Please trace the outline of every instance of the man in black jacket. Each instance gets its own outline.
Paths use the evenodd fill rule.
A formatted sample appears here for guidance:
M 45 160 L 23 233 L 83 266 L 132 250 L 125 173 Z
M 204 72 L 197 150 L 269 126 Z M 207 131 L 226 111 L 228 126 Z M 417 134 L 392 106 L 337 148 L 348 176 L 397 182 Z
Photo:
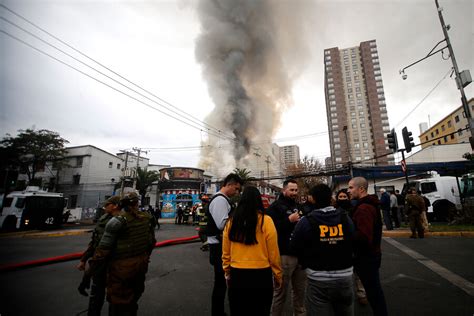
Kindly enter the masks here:
M 310 191 L 313 198 L 313 211 L 301 219 L 296 226 L 290 242 L 290 247 L 297 255 L 300 263 L 306 270 L 308 282 L 307 295 L 307 306 L 308 315 L 328 315 L 333 311 L 335 315 L 353 315 L 353 291 L 352 236 L 354 232 L 354 225 L 344 209 L 331 206 L 332 191 L 326 184 L 317 184 Z
M 300 219 L 296 199 L 298 195 L 298 186 L 295 180 L 290 179 L 284 182 L 282 192 L 277 200 L 271 204 L 267 212 L 274 222 L 278 236 L 278 244 L 280 252 L 283 272 L 283 283 L 281 287 L 275 289 L 274 293 L 272 309 L 272 315 L 282 315 L 283 313 L 288 287 L 291 280 L 293 295 L 293 315 L 306 315 L 305 302 L 306 274 L 299 264 L 296 254 L 291 251 L 289 246 L 291 234 L 296 224 Z

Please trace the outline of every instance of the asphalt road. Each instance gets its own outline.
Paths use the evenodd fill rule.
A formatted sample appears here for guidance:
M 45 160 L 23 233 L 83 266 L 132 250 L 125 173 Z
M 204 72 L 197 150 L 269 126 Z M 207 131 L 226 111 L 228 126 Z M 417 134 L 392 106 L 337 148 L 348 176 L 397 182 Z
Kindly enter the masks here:
M 474 238 L 431 237 L 423 240 L 413 240 L 406 238 L 385 239 L 383 243 L 383 260 L 381 272 L 382 283 L 391 315 L 465 315 L 472 316 L 474 312 L 474 297 L 453 284 L 449 273 L 453 273 L 469 284 L 474 282 L 474 270 L 472 266 L 474 259 Z M 208 262 L 208 253 L 200 251 L 198 242 L 155 249 L 152 256 L 146 283 L 146 290 L 140 301 L 139 315 L 210 315 L 210 299 L 212 288 L 212 269 Z M 82 274 L 75 269 L 76 261 L 71 261 L 15 271 L 0 273 L 0 316 L 13 315 L 86 315 L 87 299 L 79 294 L 76 289 Z M 83 251 L 90 235 L 41 238 L 0 238 L 0 264 L 12 263 Z M 159 241 L 180 237 L 188 237 L 196 234 L 194 227 L 163 224 L 157 234 Z M 394 246 L 394 241 L 423 256 L 416 259 Z M 371 315 L 370 307 L 356 304 L 356 315 Z M 448 270 L 443 277 L 426 266 L 436 267 L 436 263 Z M 291 316 L 291 309 L 287 308 L 287 314 Z M 104 306 L 103 315 L 107 314 Z

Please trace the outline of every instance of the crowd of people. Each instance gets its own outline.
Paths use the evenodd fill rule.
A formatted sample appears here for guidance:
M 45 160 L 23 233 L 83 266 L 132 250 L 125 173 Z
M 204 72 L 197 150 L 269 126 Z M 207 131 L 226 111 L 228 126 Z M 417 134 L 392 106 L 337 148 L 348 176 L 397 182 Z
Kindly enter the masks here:
M 210 202 L 207 214 L 208 222 L 207 233 L 210 246 L 210 262 L 214 269 L 214 285 L 212 295 L 212 315 L 225 315 L 224 304 L 227 290 L 231 315 L 282 315 L 289 307 L 287 297 L 291 290 L 292 315 L 354 315 L 354 301 L 364 305 L 369 304 L 375 315 L 387 315 L 387 306 L 379 275 L 382 260 L 381 243 L 383 225 L 388 230 L 400 227 L 405 217 L 410 223 L 413 238 L 423 238 L 422 214 L 428 209 L 422 197 L 414 190 L 408 190 L 406 198 L 400 198 L 399 192 L 389 193 L 382 189 L 379 197 L 368 193 L 368 181 L 359 176 L 350 180 L 348 188 L 339 191 L 334 195 L 326 184 L 316 184 L 304 198 L 304 204 L 298 204 L 298 183 L 291 179 L 284 182 L 282 191 L 277 200 L 265 211 L 258 190 L 252 186 L 243 187 L 244 183 L 236 174 L 230 174 L 225 180 L 222 188 Z M 240 200 L 235 207 L 231 200 L 243 189 Z
M 236 174 L 228 174 L 221 188 L 211 199 L 204 199 L 199 219 L 207 219 L 199 234 L 209 250 L 209 262 L 213 266 L 214 278 L 211 302 L 211 315 L 225 315 L 225 299 L 227 293 L 231 315 L 283 315 L 288 308 L 288 297 L 290 290 L 293 315 L 353 315 L 355 299 L 361 304 L 369 304 L 375 315 L 387 315 L 387 307 L 379 273 L 382 258 L 381 243 L 383 224 L 389 230 L 400 226 L 404 216 L 409 220 L 413 238 L 424 238 L 423 215 L 427 208 L 426 201 L 413 189 L 408 190 L 405 201 L 400 199 L 395 191 L 391 194 L 382 189 L 379 196 L 368 194 L 368 181 L 359 176 L 350 180 L 347 188 L 333 194 L 328 185 L 320 183 L 311 188 L 303 203 L 299 204 L 298 183 L 291 179 L 284 181 L 282 191 L 278 198 L 265 211 L 259 190 L 251 185 L 244 186 L 243 180 Z M 137 315 L 139 299 L 144 290 L 144 283 L 150 255 L 156 241 L 154 235 L 156 220 L 146 212 L 140 212 L 138 208 L 138 196 L 133 192 L 121 198 L 111 197 L 104 204 L 105 214 L 98 220 L 92 239 L 77 268 L 86 272 L 78 290 L 87 296 L 86 289 L 90 287 L 89 315 L 100 315 L 106 294 L 109 305 L 109 315 Z

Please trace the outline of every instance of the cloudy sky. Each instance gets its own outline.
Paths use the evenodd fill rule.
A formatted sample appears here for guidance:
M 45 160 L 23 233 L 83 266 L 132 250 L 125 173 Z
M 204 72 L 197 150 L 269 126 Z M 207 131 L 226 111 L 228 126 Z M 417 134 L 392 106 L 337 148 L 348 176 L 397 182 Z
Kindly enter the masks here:
M 71 146 L 90 144 L 113 153 L 134 147 L 146 148 L 151 163 L 197 167 L 201 142 L 208 135 L 186 119 L 202 120 L 215 108 L 200 66 L 196 59 L 195 46 L 202 29 L 197 11 L 197 1 L 117 1 L 41 0 L 29 1 L 1 1 L 6 7 L 63 41 L 63 43 L 36 28 L 4 7 L 0 6 L 0 135 L 15 134 L 18 129 L 34 128 L 54 130 L 70 142 Z M 434 0 L 351 0 L 287 1 L 288 14 L 300 14 L 301 10 L 291 11 L 292 2 L 307 8 L 301 18 L 301 29 L 291 28 L 289 36 L 305 43 L 304 49 L 295 46 L 294 56 L 302 55 L 299 73 L 292 73 L 292 100 L 283 114 L 273 140 L 280 145 L 299 144 L 301 153 L 323 160 L 329 153 L 323 82 L 323 49 L 331 47 L 344 48 L 358 46 L 360 42 L 376 39 L 378 47 L 390 124 L 400 134 L 404 125 L 418 137 L 420 121 L 434 123 L 461 105 L 459 92 L 449 73 L 451 62 L 438 54 L 406 70 L 408 80 L 401 80 L 398 70 L 423 57 L 443 38 Z M 474 55 L 473 0 L 440 0 L 446 23 L 451 25 L 450 35 L 460 70 L 468 69 L 473 73 Z M 127 81 L 118 77 L 64 44 L 64 42 L 124 77 Z M 132 86 L 128 80 L 154 94 L 145 98 L 127 89 L 124 84 L 145 95 L 139 88 Z M 83 62 L 116 79 L 121 85 L 87 67 Z M 468 98 L 473 97 L 474 83 L 465 90 Z M 48 44 L 55 46 L 82 62 L 63 54 Z M 169 116 L 181 117 L 180 122 Z M 59 61 L 78 69 L 72 69 Z

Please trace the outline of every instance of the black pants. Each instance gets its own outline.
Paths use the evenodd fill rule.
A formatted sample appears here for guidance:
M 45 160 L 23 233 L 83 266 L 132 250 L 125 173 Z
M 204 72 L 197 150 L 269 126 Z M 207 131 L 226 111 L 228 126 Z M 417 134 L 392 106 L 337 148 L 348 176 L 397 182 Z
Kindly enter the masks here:
M 103 272 L 99 273 L 92 278 L 90 294 L 89 300 L 88 311 L 88 316 L 100 316 L 102 308 L 104 304 L 106 291 L 106 271 L 101 271 Z
M 269 315 L 271 309 L 273 294 L 273 280 L 271 268 L 259 269 L 239 269 L 231 268 L 231 271 L 229 285 L 229 301 L 231 313 L 232 316 L 263 315 Z
M 211 316 L 221 316 L 225 315 L 225 311 L 224 307 L 225 297 L 227 288 L 225 280 L 224 272 L 222 266 L 222 244 L 209 244 L 210 263 L 214 268 L 214 285 L 212 295 L 212 299 Z
M 381 263 L 381 254 L 376 256 L 368 257 L 359 257 L 355 259 L 354 265 L 355 271 L 359 277 L 365 289 L 368 300 L 375 316 L 383 316 L 387 315 L 387 308 L 385 299 L 382 287 L 380 281 L 379 270 Z
M 400 227 L 400 225 L 398 213 L 398 207 L 392 207 L 391 210 L 391 214 L 394 224 L 395 222 L 395 227 L 398 228 Z

